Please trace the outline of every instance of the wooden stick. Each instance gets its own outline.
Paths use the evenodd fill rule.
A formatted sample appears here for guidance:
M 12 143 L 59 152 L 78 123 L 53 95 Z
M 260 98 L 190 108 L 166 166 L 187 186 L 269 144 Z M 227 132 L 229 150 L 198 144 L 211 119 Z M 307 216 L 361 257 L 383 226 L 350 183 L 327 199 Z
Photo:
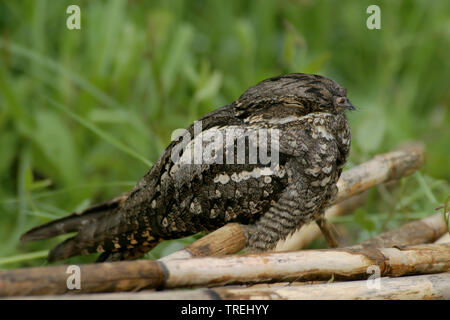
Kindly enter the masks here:
M 367 268 L 373 266 L 378 266 L 382 276 L 399 276 L 409 274 L 443 272 L 450 271 L 450 245 L 446 244 L 438 245 L 431 244 L 404 248 L 383 248 L 379 249 L 367 248 L 359 250 L 351 249 L 340 249 L 312 250 L 292 252 L 269 253 L 258 255 L 226 256 L 216 258 L 210 257 L 168 261 L 166 265 L 167 269 L 177 271 L 173 273 L 169 271 L 170 275 L 165 285 L 166 288 L 220 285 L 232 283 L 245 283 L 275 281 L 310 280 L 329 280 L 333 275 L 335 279 L 359 279 L 367 277 Z
M 367 280 L 306 285 L 298 285 L 275 284 L 267 288 L 255 287 L 230 286 L 210 289 L 180 290 L 170 290 L 159 292 L 152 291 L 92 294 L 42 296 L 37 299 L 66 300 L 70 299 L 95 300 L 208 300 L 214 299 L 233 300 L 268 300 L 341 300 L 358 299 L 369 300 L 382 299 L 386 300 L 415 299 L 450 299 L 450 273 L 440 273 L 442 274 L 421 275 L 397 278 L 379 278 L 379 288 L 373 287 L 375 281 L 368 284 Z M 35 297 L 25 297 L 21 296 L 13 299 L 36 299 Z
M 315 221 L 319 228 L 326 241 L 327 242 L 329 247 L 333 248 L 337 248 L 339 245 L 339 235 L 335 227 L 324 218 L 320 218 Z
M 448 228 L 442 214 L 438 213 L 420 220 L 413 221 L 408 223 L 393 230 L 388 231 L 374 237 L 359 244 L 346 247 L 349 248 L 355 249 L 370 248 L 397 247 L 430 243 L 446 243 L 449 238 L 444 237 L 448 234 Z M 450 211 L 446 213 L 449 215 Z
M 367 278 L 368 267 L 378 267 L 381 276 L 402 276 L 400 275 L 446 272 L 450 270 L 450 244 L 431 244 L 399 248 L 380 248 L 309 250 L 305 251 L 210 257 L 169 260 L 165 262 L 145 260 L 115 262 L 80 266 L 81 289 L 72 291 L 67 288 L 66 266 L 29 268 L 0 272 L 0 296 L 51 294 L 59 294 L 67 292 L 93 292 L 132 291 L 144 288 L 165 288 L 215 286 L 233 283 L 249 283 L 306 280 L 327 280 L 333 277 L 337 279 L 356 279 Z
M 243 249 L 243 243 L 245 246 L 246 239 L 243 227 L 237 223 L 230 223 L 208 235 L 207 235 L 196 241 L 192 244 L 168 256 L 162 258 L 161 261 L 167 261 L 171 259 L 189 258 L 190 257 L 215 256 L 224 255 L 237 252 Z
M 437 241 L 433 242 L 437 244 L 446 243 L 450 243 L 450 235 L 448 232 L 446 233 L 440 238 Z
M 347 300 L 351 299 L 366 300 L 385 299 L 383 300 L 418 299 L 450 299 L 450 273 L 444 273 L 440 274 L 412 276 L 397 278 L 379 278 L 379 289 L 377 289 L 375 280 L 369 282 L 366 280 L 330 283 L 301 286 L 282 286 L 263 289 L 241 288 L 243 289 L 224 288 L 213 290 L 223 299 L 249 299 L 304 300 Z
M 350 247 L 357 249 L 373 247 L 385 247 L 415 245 L 417 244 L 430 243 L 434 242 L 447 232 L 447 226 L 442 214 L 438 213 L 420 220 L 410 222 L 396 229 L 383 233 L 357 245 Z
M 399 150 L 376 156 L 371 160 L 347 171 L 343 172 L 337 184 L 338 188 L 337 203 L 362 192 L 378 184 L 398 179 L 411 174 L 421 166 L 423 162 L 423 146 L 415 144 Z M 174 259 L 198 256 L 214 256 L 235 253 L 245 248 L 246 238 L 244 228 L 238 224 L 228 224 L 179 251 L 171 255 L 165 257 L 164 262 L 170 259 Z
M 418 144 L 413 144 L 399 150 L 376 156 L 371 160 L 347 171 L 343 172 L 337 184 L 339 191 L 335 201 L 338 202 L 351 196 L 362 192 L 378 184 L 384 183 L 402 178 L 411 174 L 415 171 L 420 168 L 423 163 L 424 155 L 423 147 Z
M 68 289 L 67 282 L 71 273 L 68 273 L 68 265 L 45 267 L 38 267 L 18 269 L 9 271 L 0 271 L 0 296 L 29 295 L 60 294 L 74 292 L 106 292 L 138 290 L 148 286 L 154 288 L 158 288 L 164 281 L 166 272 L 159 263 L 152 261 L 139 260 L 137 261 L 128 261 L 112 263 L 89 264 L 79 266 L 82 289 L 72 291 Z

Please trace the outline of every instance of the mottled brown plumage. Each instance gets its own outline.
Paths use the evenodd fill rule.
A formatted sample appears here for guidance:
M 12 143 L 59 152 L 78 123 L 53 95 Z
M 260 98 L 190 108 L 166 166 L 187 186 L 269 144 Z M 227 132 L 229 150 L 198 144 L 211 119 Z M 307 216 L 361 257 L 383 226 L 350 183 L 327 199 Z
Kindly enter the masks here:
M 272 249 L 278 241 L 313 219 L 322 225 L 323 211 L 337 193 L 336 183 L 348 156 L 350 145 L 350 132 L 344 111 L 353 107 L 346 97 L 346 90 L 333 81 L 323 76 L 304 74 L 290 74 L 267 79 L 250 88 L 237 101 L 216 110 L 201 118 L 201 135 L 195 135 L 195 124 L 191 125 L 186 131 L 196 139 L 187 143 L 182 136 L 169 145 L 149 172 L 143 177 L 132 191 L 111 201 L 31 230 L 23 236 L 23 240 L 38 240 L 69 232 L 78 232 L 76 236 L 65 241 L 51 251 L 48 260 L 56 260 L 93 252 L 102 252 L 99 261 L 133 259 L 152 249 L 156 244 L 165 239 L 174 239 L 204 231 L 214 230 L 229 222 L 239 222 L 246 225 L 248 249 L 255 251 Z M 246 139 L 245 150 L 249 152 L 253 137 L 251 133 L 260 129 L 278 130 L 279 140 L 277 144 L 268 146 L 268 155 L 278 154 L 278 162 L 275 167 L 261 161 L 253 162 L 247 152 L 242 160 L 237 155 L 238 142 Z M 192 159 L 191 151 L 198 141 L 206 149 L 212 145 L 206 136 L 217 131 L 224 136 L 223 141 L 211 148 L 214 161 L 195 164 L 186 164 L 181 160 Z M 269 130 L 268 139 L 276 134 Z M 179 155 L 178 161 L 173 159 L 173 154 Z M 240 132 L 234 137 L 230 132 Z M 218 163 L 217 159 L 223 159 L 223 163 Z

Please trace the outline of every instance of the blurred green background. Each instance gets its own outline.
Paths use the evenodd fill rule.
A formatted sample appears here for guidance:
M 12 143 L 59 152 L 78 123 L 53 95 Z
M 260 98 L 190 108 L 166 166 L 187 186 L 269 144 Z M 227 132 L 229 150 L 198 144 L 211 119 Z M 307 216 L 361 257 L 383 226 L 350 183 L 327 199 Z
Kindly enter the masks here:
M 263 1 L 140 1 L 136 0 L 88 1 L 2 1 L 0 8 L 0 268 L 45 264 L 45 251 L 62 239 L 20 244 L 19 235 L 29 228 L 112 197 L 131 188 L 142 177 L 169 142 L 171 132 L 177 128 L 183 128 L 202 115 L 234 100 L 248 87 L 267 77 L 294 72 L 319 73 L 332 78 L 347 88 L 350 99 L 359 109 L 349 115 L 353 138 L 349 167 L 367 160 L 375 154 L 388 151 L 408 141 L 422 140 L 426 147 L 426 161 L 422 170 L 392 186 L 381 186 L 370 191 L 367 203 L 352 215 L 334 220 L 357 242 L 409 220 L 431 215 L 450 193 L 450 89 L 450 1 Z M 68 30 L 66 9 L 72 3 L 81 7 L 81 30 Z M 368 30 L 366 9 L 372 3 L 381 7 L 381 30 Z M 191 242 L 191 238 L 164 243 L 146 257 L 156 258 Z M 72 258 L 76 262 L 92 261 L 94 257 Z M 320 240 L 312 246 L 324 246 Z

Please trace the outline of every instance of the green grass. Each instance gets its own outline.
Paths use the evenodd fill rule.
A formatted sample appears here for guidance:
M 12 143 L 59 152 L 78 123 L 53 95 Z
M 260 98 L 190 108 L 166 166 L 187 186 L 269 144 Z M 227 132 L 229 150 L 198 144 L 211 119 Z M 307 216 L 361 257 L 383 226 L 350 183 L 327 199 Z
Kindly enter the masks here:
M 450 72 L 450 1 L 375 1 L 381 8 L 382 30 L 366 29 L 366 8 L 374 1 L 119 1 L 48 1 L 7 1 L 0 2 L 0 198 L 0 263 L 6 268 L 44 264 L 43 253 L 62 238 L 21 245 L 19 235 L 29 228 L 129 190 L 145 173 L 167 144 L 174 129 L 183 128 L 202 115 L 235 99 L 248 87 L 265 78 L 283 73 L 298 72 L 320 73 L 330 77 L 347 87 L 350 99 L 359 108 L 349 116 L 353 138 L 349 167 L 409 141 L 420 140 L 426 145 L 426 162 L 420 172 L 401 180 L 396 186 L 384 186 L 371 190 L 367 203 L 352 216 L 336 219 L 357 242 L 382 231 L 431 214 L 436 206 L 445 201 L 450 193 L 450 96 L 448 88 Z M 65 26 L 67 5 L 76 3 L 81 7 L 82 29 L 70 31 Z M 195 237 L 161 244 L 148 256 L 155 259 L 195 239 Z M 90 256 L 70 260 L 77 262 L 93 261 Z

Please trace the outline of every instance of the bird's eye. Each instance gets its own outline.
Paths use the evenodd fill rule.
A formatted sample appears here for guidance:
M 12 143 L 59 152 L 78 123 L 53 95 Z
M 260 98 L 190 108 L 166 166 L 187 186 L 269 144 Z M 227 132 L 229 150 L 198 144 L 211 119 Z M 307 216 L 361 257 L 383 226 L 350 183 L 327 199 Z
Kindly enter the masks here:
M 336 99 L 336 103 L 339 105 L 345 104 L 347 101 L 348 100 L 344 97 L 339 97 Z

